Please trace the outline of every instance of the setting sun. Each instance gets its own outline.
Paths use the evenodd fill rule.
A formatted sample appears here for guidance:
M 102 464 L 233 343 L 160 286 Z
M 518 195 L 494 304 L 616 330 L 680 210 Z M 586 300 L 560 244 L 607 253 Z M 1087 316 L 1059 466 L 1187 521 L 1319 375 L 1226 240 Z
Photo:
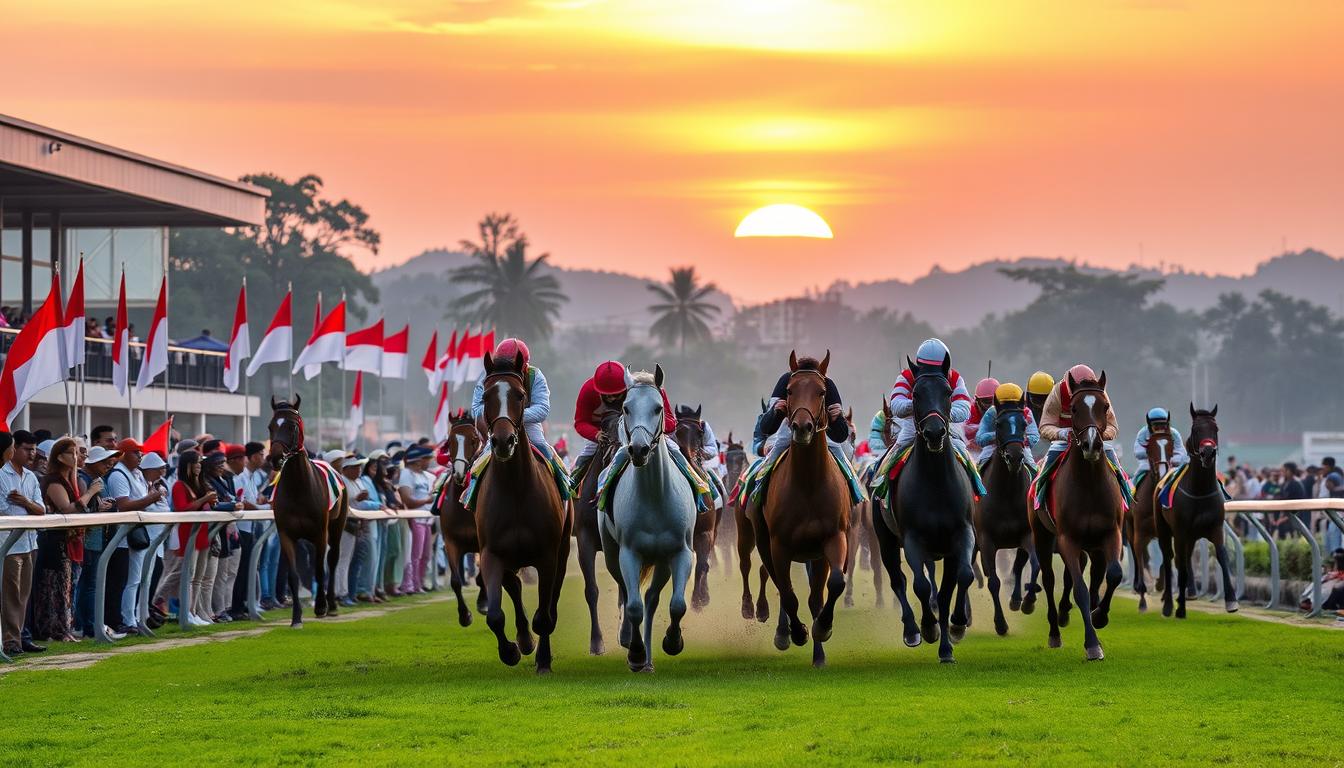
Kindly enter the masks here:
M 763 207 L 749 213 L 739 224 L 735 232 L 735 237 L 797 237 L 831 239 L 833 235 L 831 228 L 821 216 L 807 208 L 792 204 L 776 204 Z

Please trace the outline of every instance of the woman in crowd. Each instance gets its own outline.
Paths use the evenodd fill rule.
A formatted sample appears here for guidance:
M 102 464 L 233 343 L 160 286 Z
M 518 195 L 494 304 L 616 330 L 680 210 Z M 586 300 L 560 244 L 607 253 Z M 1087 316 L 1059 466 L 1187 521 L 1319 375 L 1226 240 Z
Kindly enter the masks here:
M 191 576 L 190 606 L 179 606 L 179 610 L 189 610 L 189 623 L 197 625 L 206 625 L 214 623 L 204 617 L 210 614 L 211 593 L 209 587 L 214 577 L 207 571 L 212 564 L 217 567 L 218 559 L 209 557 L 210 539 L 207 525 L 198 525 L 197 536 L 191 537 L 191 524 L 183 524 L 178 529 L 178 557 L 185 557 L 186 547 L 191 546 L 195 553 Z M 172 510 L 179 512 L 191 512 L 211 509 L 216 497 L 214 492 L 207 489 L 201 475 L 201 454 L 192 450 L 182 454 L 179 463 L 179 480 L 172 488 Z
M 35 639 L 75 642 L 71 617 L 72 578 L 71 563 L 83 559 L 83 537 L 77 529 L 52 529 L 40 533 L 33 607 L 33 632 Z M 91 489 L 81 482 L 77 471 L 78 457 L 75 439 L 64 437 L 54 443 L 48 463 L 48 471 L 40 479 L 44 502 L 53 513 L 67 515 L 85 513 L 102 487 L 101 480 L 95 480 Z
M 378 576 L 383 566 L 383 541 L 388 521 L 368 521 L 360 535 L 365 539 L 368 553 L 361 563 L 362 567 L 354 575 L 356 601 L 378 603 L 385 602 Z M 369 499 L 377 501 L 382 508 L 389 504 L 379 480 L 387 473 L 384 465 L 386 453 L 380 449 L 371 452 L 358 481 L 359 487 L 368 494 Z

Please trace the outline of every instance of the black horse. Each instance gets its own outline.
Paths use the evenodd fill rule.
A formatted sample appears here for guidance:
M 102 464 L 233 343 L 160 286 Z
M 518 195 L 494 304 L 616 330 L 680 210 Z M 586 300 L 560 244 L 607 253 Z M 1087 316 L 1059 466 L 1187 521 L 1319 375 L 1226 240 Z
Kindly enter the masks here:
M 590 614 L 590 655 L 601 655 L 606 651 L 598 614 L 599 588 L 595 566 L 596 555 L 602 548 L 598 519 L 597 498 L 599 475 L 610 463 L 620 443 L 617 429 L 621 414 L 620 409 L 607 409 L 601 416 L 602 425 L 595 453 L 581 479 L 577 494 L 573 501 L 575 513 L 575 532 L 578 548 L 578 564 L 583 576 L 585 588 L 584 593 Z M 628 645 L 628 633 L 622 621 L 621 645 Z M 625 606 L 625 594 L 619 594 L 618 606 Z
M 913 648 L 921 643 L 921 633 L 927 642 L 939 641 L 939 659 L 944 663 L 954 663 L 952 641 L 961 639 L 970 620 L 966 611 L 968 589 L 973 580 L 974 532 L 972 524 L 973 493 L 968 476 L 956 456 L 951 437 L 950 413 L 952 389 L 948 379 L 951 361 L 944 361 L 941 367 L 917 366 L 908 360 L 909 369 L 917 373 L 913 390 L 914 412 L 917 434 L 912 452 L 882 510 L 883 524 L 875 524 L 884 566 L 890 574 L 892 588 L 901 603 L 905 645 Z M 920 628 L 916 626 L 906 592 L 901 560 L 902 549 L 912 569 L 915 593 L 923 610 Z M 936 560 L 944 560 L 943 577 L 934 606 L 933 581 L 929 575 Z M 953 611 L 954 588 L 957 592 Z
M 1169 509 L 1157 504 L 1160 509 L 1155 517 L 1159 543 L 1163 557 L 1163 616 L 1172 615 L 1172 564 L 1174 559 L 1179 577 L 1176 618 L 1185 618 L 1187 593 L 1192 581 L 1191 558 L 1195 544 L 1200 539 L 1206 539 L 1213 544 L 1221 573 L 1226 612 L 1232 613 L 1240 609 L 1231 579 L 1224 537 L 1225 500 L 1216 469 L 1218 445 L 1217 405 L 1210 410 L 1197 410 L 1192 403 L 1190 409 L 1192 425 L 1185 444 L 1190 460 L 1189 468 L 1179 480 Z
M 986 576 L 994 607 L 994 625 L 998 635 L 1007 635 L 1008 627 L 1000 600 L 1000 581 L 994 557 L 1000 549 L 1016 549 L 1013 590 L 1009 609 L 1032 613 L 1036 598 L 1039 563 L 1032 555 L 1031 535 L 1027 507 L 1027 491 L 1032 478 L 1024 461 L 1026 455 L 1025 436 L 1027 426 L 1025 407 L 1020 403 L 999 403 L 996 398 L 994 424 L 996 435 L 995 452 L 981 471 L 988 492 L 975 506 L 975 532 L 981 560 L 981 567 Z M 1023 597 L 1023 569 L 1029 561 L 1032 567 L 1030 583 L 1026 585 L 1025 603 Z

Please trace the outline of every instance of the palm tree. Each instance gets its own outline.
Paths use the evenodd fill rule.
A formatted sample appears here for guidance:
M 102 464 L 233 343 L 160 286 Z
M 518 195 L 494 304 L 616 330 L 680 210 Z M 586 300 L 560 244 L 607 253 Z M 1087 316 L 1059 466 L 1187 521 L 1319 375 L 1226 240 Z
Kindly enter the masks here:
M 722 310 L 719 306 L 704 299 L 717 289 L 713 283 L 700 284 L 694 267 L 671 268 L 671 280 L 666 284 L 648 284 L 648 289 L 657 295 L 661 302 L 648 307 L 656 318 L 650 329 L 651 335 L 657 338 L 665 345 L 677 344 L 683 354 L 688 341 L 706 341 L 712 334 L 708 322 Z
M 475 322 L 491 325 L 508 335 L 544 340 L 552 334 L 554 321 L 568 297 L 561 291 L 559 281 L 552 275 L 542 273 L 549 254 L 543 254 L 530 261 L 527 255 L 528 241 L 512 214 L 487 214 L 479 223 L 480 243 L 462 240 L 460 245 L 473 258 L 473 262 L 454 271 L 452 277 L 476 288 L 459 298 L 461 312 Z

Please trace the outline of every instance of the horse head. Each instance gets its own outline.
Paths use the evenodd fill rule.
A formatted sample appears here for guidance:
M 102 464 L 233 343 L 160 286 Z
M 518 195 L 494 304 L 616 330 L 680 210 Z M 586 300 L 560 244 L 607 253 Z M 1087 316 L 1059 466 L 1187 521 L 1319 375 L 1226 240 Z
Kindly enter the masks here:
M 483 413 L 496 460 L 507 461 L 512 458 L 522 439 L 523 423 L 523 412 L 526 406 L 527 395 L 523 377 L 524 363 L 521 350 L 512 361 L 495 360 L 488 351 L 484 359 L 486 375 L 483 381 Z
M 655 365 L 655 373 L 639 372 L 631 374 L 632 384 L 628 390 L 624 401 L 621 421 L 624 426 L 626 447 L 632 462 L 637 467 L 646 466 L 650 458 L 661 442 L 663 436 L 664 414 L 662 386 L 665 377 L 660 365 Z
M 1192 424 L 1190 434 L 1187 440 L 1187 451 L 1192 457 L 1196 457 L 1204 468 L 1214 468 L 1218 450 L 1218 426 L 1216 420 L 1218 408 L 1217 404 L 1210 410 L 1197 410 L 1191 402 L 1190 409 Z
M 805 446 L 810 444 L 818 432 L 824 432 L 829 422 L 826 400 L 827 389 L 825 376 L 830 357 L 829 349 L 821 361 L 808 357 L 798 358 L 795 351 L 790 354 L 790 375 L 787 386 L 786 409 L 793 442 Z
M 1011 473 L 1015 474 L 1021 471 L 1025 455 L 1026 421 L 1025 406 L 1022 402 L 999 403 L 996 399 L 995 406 L 995 419 L 994 424 L 998 451 Z
M 907 363 L 916 375 L 913 390 L 914 415 L 917 432 L 929 450 L 936 453 L 943 451 L 950 437 L 950 415 L 952 388 L 949 378 L 950 370 L 950 359 L 945 359 L 940 366 L 917 366 L 907 358 Z
M 675 439 L 685 456 L 692 461 L 696 461 L 698 456 L 703 452 L 704 439 L 706 430 L 705 424 L 702 418 L 702 405 L 692 408 L 688 405 L 681 405 L 676 408 L 677 425 L 675 433 Z
M 278 468 L 284 456 L 304 448 L 304 425 L 299 411 L 301 396 L 295 393 L 293 402 L 279 401 L 272 394 L 270 402 L 273 415 L 268 425 L 269 437 L 269 458 L 274 466 Z
M 1080 449 L 1084 459 L 1090 462 L 1097 462 L 1104 453 L 1104 442 L 1102 436 L 1107 420 L 1107 413 L 1110 407 L 1109 400 L 1105 392 L 1106 374 L 1103 370 L 1096 381 L 1088 379 L 1078 381 L 1069 373 L 1067 380 L 1071 397 L 1069 406 L 1072 417 L 1070 437 Z
M 464 410 L 460 410 L 452 417 L 450 429 L 446 442 L 446 449 L 454 479 L 461 483 L 465 482 L 468 471 L 475 456 L 479 453 L 483 440 L 475 425 L 475 420 Z
M 1152 472 L 1161 477 L 1165 475 L 1169 469 L 1175 446 L 1170 432 L 1162 432 L 1150 435 L 1146 450 L 1146 457 Z

